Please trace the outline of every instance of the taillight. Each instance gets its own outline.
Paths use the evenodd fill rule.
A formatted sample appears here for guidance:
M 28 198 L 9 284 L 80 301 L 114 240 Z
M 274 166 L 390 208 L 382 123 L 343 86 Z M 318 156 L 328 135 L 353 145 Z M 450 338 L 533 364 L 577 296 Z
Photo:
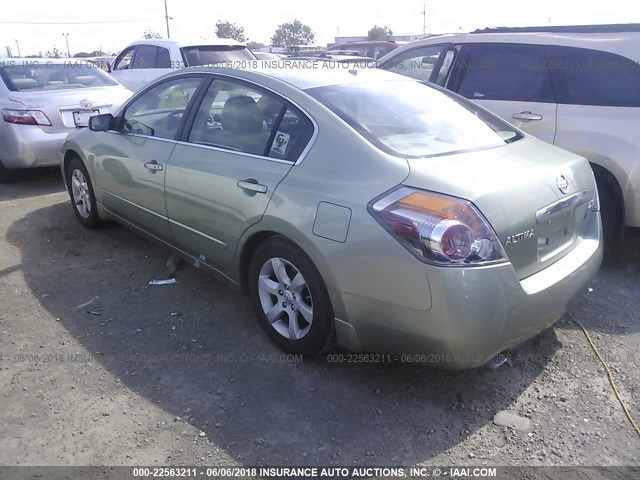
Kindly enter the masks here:
M 445 195 L 432 193 L 407 187 L 403 187 L 376 201 L 371 207 L 372 214 L 401 244 L 422 261 L 439 265 L 458 266 L 484 265 L 508 261 L 506 255 L 491 227 L 474 205 L 467 201 Z
M 3 118 L 5 122 L 16 124 L 50 126 L 52 125 L 49 119 L 42 111 L 36 110 L 24 110 L 2 109 Z

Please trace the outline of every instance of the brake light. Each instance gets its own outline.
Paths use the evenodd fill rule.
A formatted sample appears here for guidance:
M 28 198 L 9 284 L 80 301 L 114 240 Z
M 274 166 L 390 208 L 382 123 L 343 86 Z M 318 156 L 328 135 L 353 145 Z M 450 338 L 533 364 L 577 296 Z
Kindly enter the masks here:
M 456 198 L 406 187 L 403 187 L 376 201 L 370 208 L 372 215 L 406 248 L 419 259 L 427 263 L 450 266 L 460 265 L 465 266 L 484 265 L 508 261 L 506 255 L 491 227 L 478 210 L 469 202 Z
M 24 110 L 2 109 L 3 118 L 5 122 L 16 124 L 50 126 L 52 125 L 49 119 L 42 111 L 36 110 Z

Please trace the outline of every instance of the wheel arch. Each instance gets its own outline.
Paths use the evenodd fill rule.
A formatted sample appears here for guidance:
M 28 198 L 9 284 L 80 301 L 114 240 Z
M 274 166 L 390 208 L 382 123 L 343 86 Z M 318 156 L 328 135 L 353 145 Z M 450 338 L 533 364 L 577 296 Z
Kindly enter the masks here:
M 269 217 L 255 225 L 245 232 L 238 244 L 235 265 L 235 274 L 243 294 L 248 294 L 248 273 L 251 259 L 257 248 L 268 239 L 277 236 L 281 237 L 291 242 L 303 251 L 311 261 L 319 272 L 330 299 L 334 313 L 339 316 L 344 310 L 343 303 L 335 284 L 335 280 L 331 270 L 319 250 L 314 244 L 313 240 L 292 225 L 276 217 Z

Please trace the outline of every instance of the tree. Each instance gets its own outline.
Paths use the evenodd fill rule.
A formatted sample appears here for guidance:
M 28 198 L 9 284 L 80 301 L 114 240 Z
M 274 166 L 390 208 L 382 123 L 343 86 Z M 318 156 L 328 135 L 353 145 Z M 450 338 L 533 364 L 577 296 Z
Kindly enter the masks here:
M 272 45 L 283 47 L 290 47 L 296 45 L 308 45 L 315 41 L 315 34 L 309 26 L 303 24 L 298 20 L 296 19 L 292 22 L 284 23 L 279 25 L 271 39 Z
M 145 39 L 161 39 L 162 37 L 162 35 L 158 33 L 151 30 L 152 29 L 147 28 L 143 34 Z
M 266 45 L 262 44 L 264 43 L 253 41 L 249 41 L 247 42 L 247 46 L 250 50 L 254 50 L 265 47 Z
M 86 52 L 79 52 L 75 54 L 74 53 L 73 58 L 87 58 L 92 56 L 92 55 Z
M 55 58 L 59 58 L 62 56 L 62 52 L 54 45 L 53 50 L 47 51 L 46 54 L 47 57 Z
M 368 37 L 367 35 L 368 40 L 376 40 L 387 41 L 392 39 L 393 33 L 387 26 L 381 27 L 376 25 L 368 31 Z
M 218 38 L 233 39 L 243 43 L 246 42 L 246 37 L 244 33 L 244 28 L 237 25 L 228 21 L 218 21 L 216 24 L 216 35 Z

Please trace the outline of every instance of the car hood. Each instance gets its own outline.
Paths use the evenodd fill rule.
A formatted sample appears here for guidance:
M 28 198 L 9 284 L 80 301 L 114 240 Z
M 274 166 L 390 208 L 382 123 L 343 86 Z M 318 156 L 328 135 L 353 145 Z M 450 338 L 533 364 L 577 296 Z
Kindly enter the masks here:
M 595 181 L 588 162 L 584 158 L 540 141 L 526 135 L 522 140 L 496 148 L 429 158 L 408 159 L 411 172 L 405 181 L 406 185 L 454 196 L 468 200 L 475 204 L 492 226 L 519 278 L 526 278 L 566 255 L 581 239 L 581 234 L 586 221 L 588 202 L 596 195 Z M 568 198 L 575 198 L 575 202 L 564 208 L 554 208 L 552 213 L 544 209 L 557 204 Z M 568 183 L 566 192 L 560 190 L 564 179 Z

